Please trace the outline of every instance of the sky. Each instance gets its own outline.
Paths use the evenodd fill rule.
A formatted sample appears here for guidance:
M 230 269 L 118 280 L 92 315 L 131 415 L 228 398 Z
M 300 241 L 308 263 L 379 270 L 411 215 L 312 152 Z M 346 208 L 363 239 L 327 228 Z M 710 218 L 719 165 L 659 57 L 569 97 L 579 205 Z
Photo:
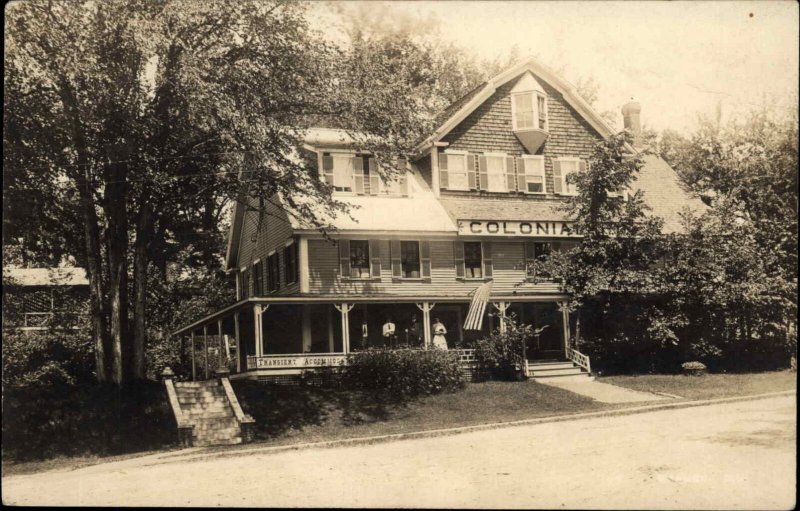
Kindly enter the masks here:
M 632 98 L 642 104 L 642 123 L 654 129 L 692 130 L 698 113 L 713 114 L 720 103 L 724 120 L 768 102 L 787 109 L 798 102 L 798 3 L 786 1 L 691 2 L 471 1 L 397 1 L 372 3 L 390 19 L 400 13 L 413 13 L 422 17 L 434 16 L 440 18 L 440 35 L 486 59 L 507 55 L 515 44 L 522 56 L 534 56 L 574 84 L 579 79 L 593 77 L 599 86 L 596 110 L 618 112 L 617 127 L 622 127 L 620 107 Z

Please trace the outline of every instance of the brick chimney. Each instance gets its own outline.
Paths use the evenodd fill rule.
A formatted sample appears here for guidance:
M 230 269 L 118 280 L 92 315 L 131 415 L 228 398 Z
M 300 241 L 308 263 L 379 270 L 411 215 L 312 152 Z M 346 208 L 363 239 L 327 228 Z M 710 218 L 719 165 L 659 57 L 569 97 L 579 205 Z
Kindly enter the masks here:
M 630 131 L 634 137 L 634 145 L 640 145 L 641 141 L 641 123 L 640 118 L 641 106 L 638 102 L 632 101 L 627 103 L 622 107 L 622 111 L 625 129 Z

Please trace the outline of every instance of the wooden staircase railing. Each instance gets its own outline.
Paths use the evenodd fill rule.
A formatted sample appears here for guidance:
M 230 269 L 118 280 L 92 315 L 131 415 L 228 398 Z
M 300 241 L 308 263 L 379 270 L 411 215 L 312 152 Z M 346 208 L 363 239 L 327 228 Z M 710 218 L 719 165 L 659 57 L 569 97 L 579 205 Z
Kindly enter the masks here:
M 568 359 L 584 369 L 591 375 L 591 369 L 590 358 L 586 355 L 581 353 L 574 349 L 570 348 L 567 351 Z

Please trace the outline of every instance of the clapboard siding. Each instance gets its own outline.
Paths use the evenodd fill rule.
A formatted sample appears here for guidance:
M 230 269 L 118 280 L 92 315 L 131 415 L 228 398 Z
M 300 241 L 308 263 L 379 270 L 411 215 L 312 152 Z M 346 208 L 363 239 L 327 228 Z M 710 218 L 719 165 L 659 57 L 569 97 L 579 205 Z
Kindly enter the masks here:
M 281 287 L 276 294 L 296 294 L 299 290 L 298 283 L 286 286 L 286 268 L 283 251 L 286 243 L 294 235 L 286 213 L 270 201 L 265 201 L 263 205 L 263 213 L 259 214 L 259 199 L 250 197 L 246 200 L 248 205 L 245 212 L 240 239 L 238 267 L 252 267 L 253 262 L 260 259 L 264 261 L 263 270 L 263 279 L 266 284 L 267 272 L 267 265 L 266 260 L 271 251 L 278 251 L 280 263 L 280 277 Z M 249 284 L 250 296 L 253 296 L 252 279 Z M 255 234 L 256 240 L 251 237 Z M 265 283 L 265 292 L 267 287 Z
M 511 101 L 510 92 L 519 79 L 515 79 L 497 89 L 498 90 L 442 139 L 449 144 L 447 149 L 462 150 L 476 153 L 483 152 L 500 152 L 517 155 L 528 153 L 512 131 Z M 549 137 L 537 154 L 545 155 L 546 190 L 549 196 L 553 194 L 552 162 L 555 157 L 570 157 L 589 158 L 596 143 L 600 142 L 602 138 L 575 109 L 571 107 L 559 92 L 553 88 L 539 76 L 535 76 L 543 88 L 547 96 L 548 106 Z M 443 190 L 444 194 L 454 193 L 463 194 L 463 192 L 450 192 Z
M 417 295 L 426 296 L 468 294 L 483 281 L 465 281 L 456 279 L 453 241 L 430 241 L 431 255 L 431 282 L 410 281 L 392 282 L 389 247 L 389 240 L 380 240 L 381 262 L 381 281 L 353 281 L 339 279 L 339 268 L 338 247 L 332 243 L 322 240 L 309 240 L 310 294 L 383 294 L 403 296 Z M 493 242 L 493 252 L 497 257 L 493 258 L 494 276 L 493 293 L 510 293 L 517 291 L 548 293 L 555 293 L 559 291 L 558 286 L 554 284 L 522 284 L 525 278 L 523 245 L 520 241 L 503 243 Z

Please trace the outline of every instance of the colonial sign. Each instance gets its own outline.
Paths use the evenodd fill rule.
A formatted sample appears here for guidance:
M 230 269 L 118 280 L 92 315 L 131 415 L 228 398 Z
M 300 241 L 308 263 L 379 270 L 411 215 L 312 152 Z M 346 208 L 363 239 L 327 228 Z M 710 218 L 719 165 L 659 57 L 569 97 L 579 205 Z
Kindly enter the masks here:
M 556 221 L 496 221 L 474 220 L 458 220 L 459 236 L 522 236 L 529 237 L 533 236 L 548 237 L 578 237 L 572 222 Z

